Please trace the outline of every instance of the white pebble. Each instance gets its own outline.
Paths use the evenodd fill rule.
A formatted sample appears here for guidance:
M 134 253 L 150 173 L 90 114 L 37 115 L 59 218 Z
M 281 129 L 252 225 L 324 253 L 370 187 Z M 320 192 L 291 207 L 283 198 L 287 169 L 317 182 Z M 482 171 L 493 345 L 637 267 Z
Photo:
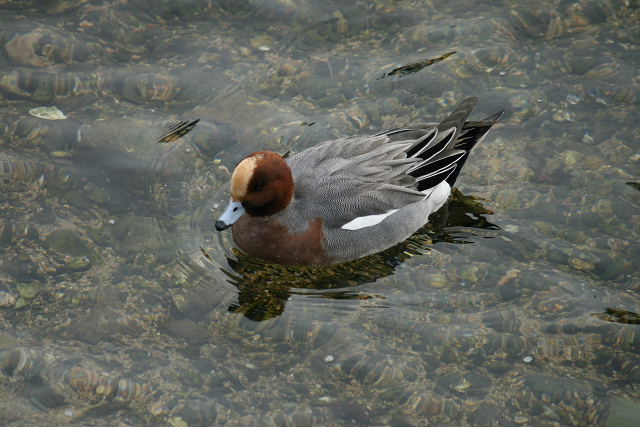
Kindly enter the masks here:
M 330 355 L 328 355 L 324 357 L 324 362 L 329 363 L 334 361 L 334 356 Z
M 580 97 L 574 94 L 568 94 L 566 97 L 566 101 L 570 104 L 574 105 L 580 102 Z
M 590 134 L 586 133 L 585 133 L 582 139 L 582 142 L 586 144 L 593 144 L 594 140 L 594 139 Z
M 511 233 L 515 233 L 519 232 L 519 227 L 516 225 L 512 224 L 508 224 L 503 227 L 506 232 Z
M 529 422 L 529 420 L 527 417 L 523 416 L 515 416 L 514 418 L 514 422 L 515 422 L 518 424 L 523 424 Z

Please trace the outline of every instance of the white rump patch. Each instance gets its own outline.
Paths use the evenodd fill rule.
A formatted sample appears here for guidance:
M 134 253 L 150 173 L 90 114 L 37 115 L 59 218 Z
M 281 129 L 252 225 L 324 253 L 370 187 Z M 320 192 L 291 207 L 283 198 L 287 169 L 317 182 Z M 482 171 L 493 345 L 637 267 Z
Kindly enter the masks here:
M 446 181 L 443 181 L 436 186 L 429 189 L 423 191 L 426 195 L 428 199 L 429 203 L 429 215 L 434 212 L 438 210 L 447 200 L 451 193 L 451 188 Z
M 350 230 L 356 230 L 376 225 L 383 221 L 383 220 L 397 211 L 399 209 L 394 209 L 382 214 L 370 215 L 358 217 L 347 223 L 342 226 L 341 229 Z

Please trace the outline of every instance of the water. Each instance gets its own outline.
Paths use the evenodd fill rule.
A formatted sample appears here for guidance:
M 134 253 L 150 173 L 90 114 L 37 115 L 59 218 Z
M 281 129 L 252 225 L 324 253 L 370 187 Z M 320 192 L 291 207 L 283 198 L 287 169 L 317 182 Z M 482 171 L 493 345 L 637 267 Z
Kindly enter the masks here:
M 508 1 L 428 1 L 325 2 L 306 0 L 92 2 L 65 0 L 0 2 L 0 80 L 2 131 L 0 138 L 0 424 L 5 425 L 317 425 L 578 425 L 633 426 L 640 413 L 638 312 L 640 212 L 638 106 L 640 5 L 635 1 L 521 3 Z M 465 96 L 481 97 L 473 119 L 507 109 L 502 121 L 471 154 L 452 200 L 415 236 L 395 248 L 352 263 L 326 268 L 269 266 L 234 251 L 225 233 L 221 239 L 212 226 L 228 199 L 229 172 L 243 156 L 255 150 L 298 151 L 329 138 L 371 133 L 416 122 L 441 119 Z M 200 120 L 181 140 L 157 143 L 164 122 Z M 438 57 L 452 51 L 457 53 L 416 72 L 380 78 L 395 68 Z M 62 120 L 37 119 L 29 109 L 54 105 L 68 117 Z

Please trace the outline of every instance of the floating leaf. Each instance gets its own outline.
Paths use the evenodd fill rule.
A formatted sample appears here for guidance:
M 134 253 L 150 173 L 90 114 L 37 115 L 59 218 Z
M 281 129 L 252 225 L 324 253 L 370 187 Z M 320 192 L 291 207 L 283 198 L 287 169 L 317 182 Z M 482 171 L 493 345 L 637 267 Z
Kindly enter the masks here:
M 640 183 L 638 182 L 633 182 L 629 181 L 631 182 L 626 182 L 626 184 L 630 186 L 632 188 L 637 191 L 640 191 Z
M 447 58 L 455 53 L 455 51 L 452 51 L 435 58 L 425 60 L 402 66 L 394 69 L 388 72 L 377 78 L 377 80 L 391 76 L 398 76 L 398 78 L 404 77 L 404 76 L 415 73 L 426 67 L 443 60 Z
M 175 142 L 183 136 L 190 132 L 196 125 L 201 119 L 198 119 L 190 122 L 186 121 L 171 122 L 166 124 L 162 127 L 160 136 L 158 138 L 157 142 L 162 143 Z
M 617 323 L 628 324 L 640 324 L 640 315 L 633 312 L 615 308 L 607 308 L 604 313 L 593 313 L 592 316 L 600 319 L 605 321 Z

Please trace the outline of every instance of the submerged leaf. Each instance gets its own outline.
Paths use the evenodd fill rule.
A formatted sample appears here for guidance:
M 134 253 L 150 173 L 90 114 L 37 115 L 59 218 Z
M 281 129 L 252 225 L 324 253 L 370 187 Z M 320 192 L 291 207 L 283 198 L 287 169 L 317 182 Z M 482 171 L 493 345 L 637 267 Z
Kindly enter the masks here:
M 33 108 L 29 110 L 29 114 L 35 117 L 47 120 L 63 120 L 67 118 L 67 117 L 61 110 L 54 106 L 49 107 L 41 107 Z
M 377 80 L 391 76 L 398 76 L 398 78 L 404 77 L 409 74 L 415 73 L 426 67 L 443 60 L 447 58 L 455 53 L 455 51 L 452 51 L 435 58 L 425 60 L 402 66 L 394 69 L 380 76 Z

